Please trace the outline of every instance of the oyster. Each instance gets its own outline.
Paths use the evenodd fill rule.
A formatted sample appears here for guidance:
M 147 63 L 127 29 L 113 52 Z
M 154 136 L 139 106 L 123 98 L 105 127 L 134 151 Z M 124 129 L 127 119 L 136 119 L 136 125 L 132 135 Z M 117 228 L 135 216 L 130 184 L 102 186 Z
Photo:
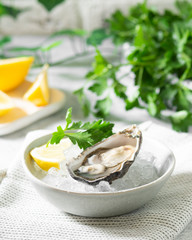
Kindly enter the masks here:
M 74 179 L 88 183 L 93 185 L 97 184 L 101 181 L 108 181 L 110 184 L 114 180 L 122 177 L 126 173 L 133 162 L 135 158 L 139 151 L 141 145 L 142 139 L 142 134 L 140 130 L 134 124 L 133 126 L 113 135 L 106 139 L 98 143 L 82 152 L 79 156 L 66 165 L 70 174 Z

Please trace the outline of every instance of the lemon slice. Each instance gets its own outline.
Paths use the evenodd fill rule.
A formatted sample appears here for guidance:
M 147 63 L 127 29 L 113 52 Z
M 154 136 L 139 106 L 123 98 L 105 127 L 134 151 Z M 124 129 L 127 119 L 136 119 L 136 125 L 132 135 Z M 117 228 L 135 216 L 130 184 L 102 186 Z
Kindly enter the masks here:
M 13 58 L 0 60 L 0 90 L 4 91 L 8 91 L 13 89 L 17 87 L 24 81 L 30 67 L 35 58 L 32 57 L 22 57 L 18 58 Z
M 46 171 L 53 167 L 60 169 L 60 162 L 64 161 L 65 160 L 64 151 L 72 146 L 72 142 L 67 138 L 65 139 L 64 139 L 58 144 L 52 144 L 54 145 L 49 144 L 48 146 L 44 145 L 40 147 L 34 148 L 30 153 L 30 154 L 39 167 Z
M 0 116 L 2 116 L 6 114 L 15 107 L 14 106 L 12 99 L 6 94 L 1 91 L 0 92 Z
M 35 81 L 29 89 L 24 95 L 23 97 L 24 99 L 29 101 L 33 103 L 37 106 L 43 106 L 48 104 L 49 102 L 50 95 L 49 92 L 48 82 L 47 75 L 47 71 L 49 66 L 46 64 L 41 72 L 37 77 Z

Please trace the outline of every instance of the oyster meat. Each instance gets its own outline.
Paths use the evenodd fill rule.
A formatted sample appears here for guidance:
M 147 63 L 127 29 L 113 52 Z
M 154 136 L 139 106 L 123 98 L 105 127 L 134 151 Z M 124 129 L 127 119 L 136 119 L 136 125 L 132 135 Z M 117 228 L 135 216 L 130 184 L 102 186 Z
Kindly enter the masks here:
M 135 159 L 140 149 L 141 144 L 142 140 L 142 134 L 140 130 L 134 124 L 133 126 L 113 135 L 106 139 L 98 143 L 82 152 L 79 156 L 66 165 L 70 174 L 74 179 L 88 183 L 93 185 L 97 184 L 101 181 L 108 181 L 110 184 L 114 180 L 123 176 L 128 170 L 131 165 Z

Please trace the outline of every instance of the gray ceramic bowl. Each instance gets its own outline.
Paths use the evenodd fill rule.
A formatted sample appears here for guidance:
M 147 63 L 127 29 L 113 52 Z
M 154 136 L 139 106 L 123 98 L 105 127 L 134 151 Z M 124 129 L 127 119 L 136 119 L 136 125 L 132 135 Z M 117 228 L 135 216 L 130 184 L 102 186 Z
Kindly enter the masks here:
M 44 183 L 41 178 L 46 175 L 44 171 L 39 170 L 34 163 L 29 154 L 30 151 L 34 148 L 44 144 L 50 139 L 51 135 L 49 134 L 32 141 L 25 149 L 23 157 L 23 164 L 25 171 L 38 193 L 45 199 L 61 210 L 72 214 L 90 217 L 106 217 L 124 214 L 134 210 L 140 207 L 149 201 L 154 197 L 169 178 L 174 168 L 175 163 L 175 159 L 171 151 L 163 144 L 144 136 L 142 145 L 145 150 L 150 151 L 156 155 L 158 159 L 155 163 L 155 165 L 159 178 L 154 181 L 136 188 L 110 193 L 86 193 L 70 192 L 62 190 Z

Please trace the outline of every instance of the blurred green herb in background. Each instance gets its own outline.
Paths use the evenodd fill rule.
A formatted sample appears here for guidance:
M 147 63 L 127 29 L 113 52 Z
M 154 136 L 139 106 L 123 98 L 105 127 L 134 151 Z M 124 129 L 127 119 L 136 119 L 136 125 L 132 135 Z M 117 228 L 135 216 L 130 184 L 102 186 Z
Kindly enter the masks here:
M 125 43 L 129 43 L 132 49 L 124 64 L 113 65 L 105 59 L 98 50 L 93 65 L 93 70 L 87 74 L 87 78 L 88 90 L 95 93 L 98 97 L 95 103 L 94 109 L 86 110 L 86 116 L 91 112 L 97 116 L 105 118 L 110 113 L 110 109 L 112 105 L 110 93 L 113 92 L 124 101 L 126 110 L 129 110 L 135 107 L 146 109 L 151 116 L 169 121 L 172 123 L 174 129 L 178 131 L 187 131 L 188 127 L 192 125 L 192 89 L 188 87 L 188 82 L 191 82 L 192 76 L 192 3 L 189 1 L 176 1 L 175 5 L 177 9 L 176 13 L 166 10 L 161 14 L 153 8 L 147 6 L 146 1 L 131 8 L 128 15 L 123 15 L 121 11 L 116 11 L 108 21 L 108 31 L 111 38 L 115 45 L 121 45 Z M 120 68 L 126 64 L 131 67 L 131 71 L 135 74 L 134 84 L 137 88 L 132 99 L 127 94 L 127 89 L 128 84 L 123 85 L 117 75 Z M 86 84 L 81 90 L 75 92 L 79 99 L 84 101 L 84 95 L 86 88 Z M 83 109 L 85 109 L 85 104 L 81 101 Z M 164 114 L 165 110 L 169 110 L 169 114 Z M 103 99 L 99 96 L 105 95 Z M 128 77 L 126 81 L 131 81 Z
M 7 5 L 0 2 L 0 17 L 4 15 L 8 15 L 15 18 L 22 12 L 28 9 L 29 8 L 25 9 L 20 9 L 13 6 L 11 6 L 11 2 L 10 1 L 10 5 Z M 46 10 L 50 12 L 51 11 L 57 6 L 62 3 L 66 1 L 64 0 L 38 0 L 38 1 Z
M 8 15 L 14 18 L 16 18 L 23 10 L 10 6 L 8 6 L 2 3 L 0 3 L 0 17 L 4 15 Z
M 38 2 L 42 4 L 47 10 L 48 11 L 50 11 L 58 5 L 66 1 L 64 0 L 38 0 Z

